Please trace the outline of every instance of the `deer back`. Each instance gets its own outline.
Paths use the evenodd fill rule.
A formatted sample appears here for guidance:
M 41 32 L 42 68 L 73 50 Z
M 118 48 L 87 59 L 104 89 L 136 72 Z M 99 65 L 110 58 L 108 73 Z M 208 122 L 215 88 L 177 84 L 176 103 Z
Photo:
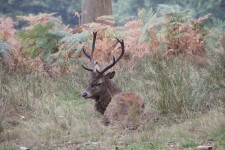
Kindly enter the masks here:
M 137 127 L 137 126 L 141 121 L 141 117 L 143 113 L 145 108 L 144 103 L 142 99 L 137 93 L 131 92 L 122 92 L 117 94 L 113 97 L 106 110 L 103 117 L 103 123 L 104 125 L 108 125 L 109 123 L 114 124 L 118 123 L 123 125 L 128 126 Z

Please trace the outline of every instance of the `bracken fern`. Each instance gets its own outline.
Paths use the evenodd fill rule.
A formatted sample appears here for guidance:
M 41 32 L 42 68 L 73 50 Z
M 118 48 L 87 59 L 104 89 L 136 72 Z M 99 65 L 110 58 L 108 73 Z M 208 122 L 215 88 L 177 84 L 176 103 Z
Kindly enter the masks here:
M 8 58 L 8 54 L 9 46 L 8 44 L 0 40 L 0 57 L 2 58 L 3 62 L 7 62 Z

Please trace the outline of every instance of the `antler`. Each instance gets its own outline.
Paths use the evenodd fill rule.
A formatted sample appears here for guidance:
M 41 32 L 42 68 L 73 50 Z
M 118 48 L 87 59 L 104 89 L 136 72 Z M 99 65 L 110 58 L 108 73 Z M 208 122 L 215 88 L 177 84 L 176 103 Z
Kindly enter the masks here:
M 96 39 L 97 33 L 98 32 L 93 32 L 93 39 L 92 50 L 90 55 L 88 54 L 87 53 L 83 47 L 83 50 L 84 54 L 89 58 L 91 63 L 93 67 L 93 69 L 92 69 L 85 67 L 82 63 L 82 67 L 86 70 L 93 72 L 95 72 L 95 71 L 100 74 L 104 74 L 104 72 L 105 72 L 115 65 L 122 57 L 124 54 L 124 43 L 123 39 L 121 42 L 118 38 L 116 38 L 117 40 L 121 45 L 122 51 L 119 57 L 116 59 L 114 55 L 113 58 L 113 62 L 109 65 L 105 67 L 102 71 L 99 71 L 96 67 L 96 65 L 94 61 L 93 57 L 95 46 Z
M 105 67 L 102 71 L 98 71 L 96 68 L 96 71 L 100 74 L 104 74 L 104 72 L 105 72 L 112 67 L 121 59 L 124 54 L 125 49 L 124 46 L 124 41 L 123 40 L 121 41 L 117 38 L 116 37 L 117 41 L 121 44 L 122 51 L 119 57 L 116 59 L 114 55 L 113 58 L 113 62 L 109 65 Z
M 93 67 L 94 68 L 95 68 L 95 63 L 93 57 L 95 46 L 96 39 L 97 33 L 98 32 L 93 32 L 93 37 L 92 50 L 90 55 L 89 56 L 83 47 L 83 53 L 89 58 L 91 63 Z M 86 70 L 93 72 L 95 70 L 93 69 L 92 69 L 85 67 L 82 63 L 82 67 Z

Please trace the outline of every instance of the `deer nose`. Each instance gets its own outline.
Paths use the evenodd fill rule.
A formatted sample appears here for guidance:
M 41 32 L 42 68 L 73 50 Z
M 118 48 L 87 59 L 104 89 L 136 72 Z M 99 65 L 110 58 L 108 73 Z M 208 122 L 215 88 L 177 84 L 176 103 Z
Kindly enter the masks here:
M 83 94 L 82 92 L 82 97 L 85 97 L 83 98 L 87 97 L 88 94 L 85 92 Z

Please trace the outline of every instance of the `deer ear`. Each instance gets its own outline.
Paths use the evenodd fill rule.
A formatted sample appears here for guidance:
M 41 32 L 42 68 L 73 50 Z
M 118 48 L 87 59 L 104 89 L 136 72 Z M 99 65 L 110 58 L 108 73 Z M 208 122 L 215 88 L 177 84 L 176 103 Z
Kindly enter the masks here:
M 114 77 L 115 73 L 115 71 L 114 71 L 107 73 L 106 76 L 107 77 L 111 79 Z

